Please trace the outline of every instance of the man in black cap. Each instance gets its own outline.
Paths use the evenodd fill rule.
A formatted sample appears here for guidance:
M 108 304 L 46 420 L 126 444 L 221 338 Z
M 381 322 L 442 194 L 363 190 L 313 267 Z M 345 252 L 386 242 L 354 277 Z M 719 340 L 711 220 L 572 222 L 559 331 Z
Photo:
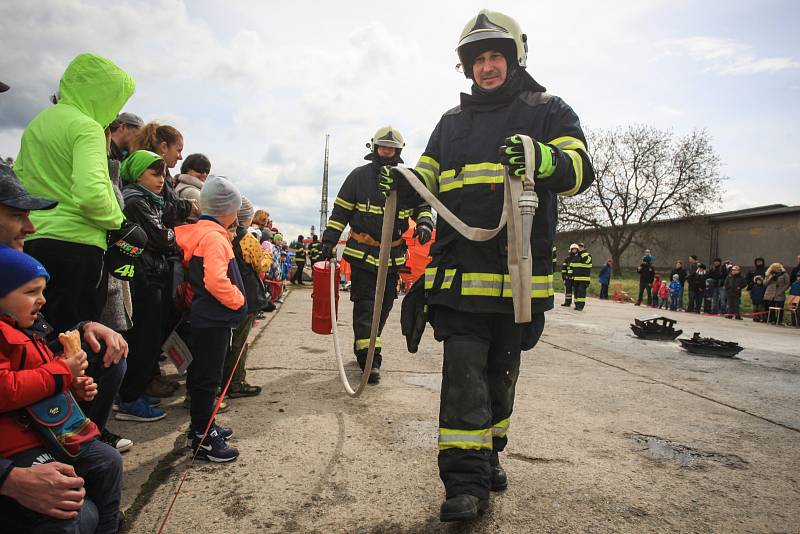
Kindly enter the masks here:
M 56 206 L 57 202 L 33 196 L 24 189 L 11 168 L 5 164 L 0 164 L 0 244 L 22 251 L 24 240 L 26 236 L 33 233 L 35 229 L 28 216 L 31 210 L 47 210 Z
M 119 114 L 109 127 L 111 140 L 110 149 L 110 159 L 116 160 L 121 162 L 128 156 L 132 142 L 144 124 L 143 119 L 137 115 L 129 112 L 124 112 Z

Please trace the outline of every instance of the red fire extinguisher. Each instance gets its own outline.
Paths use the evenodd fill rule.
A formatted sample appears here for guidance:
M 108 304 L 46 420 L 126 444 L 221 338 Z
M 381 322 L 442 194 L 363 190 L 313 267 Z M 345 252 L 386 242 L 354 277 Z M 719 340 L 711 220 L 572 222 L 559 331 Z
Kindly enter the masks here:
M 328 335 L 332 333 L 333 327 L 331 319 L 330 308 L 331 297 L 330 292 L 331 263 L 327 261 L 321 261 L 313 265 L 312 317 L 312 331 L 318 334 Z M 340 270 L 337 262 L 334 277 L 334 293 L 336 314 L 338 318 L 338 302 L 339 298 L 338 291 Z

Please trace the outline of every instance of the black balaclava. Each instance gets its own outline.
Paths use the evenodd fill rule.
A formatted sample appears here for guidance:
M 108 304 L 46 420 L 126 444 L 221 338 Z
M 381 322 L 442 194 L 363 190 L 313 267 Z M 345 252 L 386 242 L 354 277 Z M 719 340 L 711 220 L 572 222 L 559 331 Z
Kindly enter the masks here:
M 372 151 L 364 157 L 365 160 L 372 161 L 373 164 L 379 167 L 386 165 L 393 166 L 403 163 L 403 161 L 400 156 L 402 149 L 395 147 L 395 155 L 390 158 L 383 158 L 378 155 L 377 150 L 378 145 L 372 146 Z

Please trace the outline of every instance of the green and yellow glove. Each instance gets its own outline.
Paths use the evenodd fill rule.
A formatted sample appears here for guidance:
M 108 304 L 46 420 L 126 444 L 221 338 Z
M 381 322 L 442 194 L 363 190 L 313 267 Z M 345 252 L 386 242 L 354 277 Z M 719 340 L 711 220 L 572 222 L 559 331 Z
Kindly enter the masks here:
M 386 197 L 390 191 L 396 191 L 397 188 L 398 172 L 394 166 L 383 165 L 380 170 L 378 180 L 378 187 L 381 193 Z
M 519 135 L 514 135 L 505 139 L 504 145 L 500 147 L 500 160 L 502 164 L 508 167 L 509 173 L 522 179 L 525 175 L 525 169 L 526 165 L 524 149 L 522 144 L 522 140 Z M 555 172 L 557 164 L 557 156 L 553 147 L 539 142 L 533 139 L 533 150 L 535 159 L 534 170 L 534 179 L 539 180 L 545 180 L 551 176 Z

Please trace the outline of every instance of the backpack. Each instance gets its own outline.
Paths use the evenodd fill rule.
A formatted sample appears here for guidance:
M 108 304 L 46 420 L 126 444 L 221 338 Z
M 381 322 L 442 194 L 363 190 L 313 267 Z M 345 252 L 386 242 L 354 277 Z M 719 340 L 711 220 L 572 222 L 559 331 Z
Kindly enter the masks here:
M 236 236 L 232 242 L 234 253 L 244 285 L 248 312 L 251 313 L 257 313 L 266 307 L 269 302 L 264 285 L 255 270 L 244 260 L 241 249 L 240 242 L 248 233 L 246 229 L 238 227 L 236 231 Z

